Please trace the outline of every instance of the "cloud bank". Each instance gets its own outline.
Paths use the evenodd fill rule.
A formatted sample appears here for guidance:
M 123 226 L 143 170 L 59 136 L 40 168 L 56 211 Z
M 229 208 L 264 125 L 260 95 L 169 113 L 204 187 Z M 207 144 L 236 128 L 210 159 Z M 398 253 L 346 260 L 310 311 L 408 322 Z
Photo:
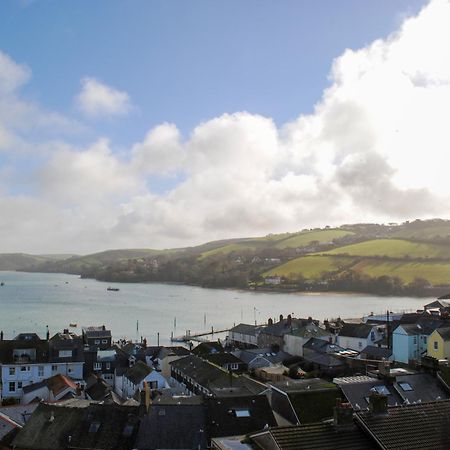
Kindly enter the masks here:
M 311 115 L 304 115 L 278 128 L 272 119 L 245 112 L 223 115 L 199 124 L 188 137 L 183 137 L 175 124 L 162 123 L 124 152 L 116 153 L 113 143 L 102 137 L 85 148 L 77 148 L 65 137 L 49 140 L 42 131 L 50 123 L 59 122 L 74 130 L 77 126 L 70 119 L 20 100 L 20 87 L 31 79 L 31 71 L 0 52 L 0 105 L 7 104 L 12 114 L 0 106 L 0 151 L 11 156 L 1 168 L 0 187 L 2 250 L 35 252 L 66 251 L 84 252 L 121 247 L 163 247 L 189 245 L 212 239 L 299 230 L 306 226 L 318 226 L 365 221 L 393 221 L 421 217 L 450 217 L 448 210 L 450 188 L 447 174 L 450 148 L 450 62 L 446 56 L 450 50 L 450 3 L 445 0 L 434 0 L 415 17 L 405 20 L 397 32 L 358 50 L 347 50 L 333 62 L 328 87 Z M 88 117 L 123 114 L 130 110 L 129 95 L 90 78 L 83 80 L 83 89 L 77 101 Z M 12 155 L 33 145 L 46 149 L 27 174 L 28 189 L 19 189 L 17 171 Z M 163 178 L 172 182 L 164 193 L 152 190 L 152 181 Z M 18 125 L 32 110 L 34 119 L 27 124 L 35 129 L 32 142 L 27 130 Z

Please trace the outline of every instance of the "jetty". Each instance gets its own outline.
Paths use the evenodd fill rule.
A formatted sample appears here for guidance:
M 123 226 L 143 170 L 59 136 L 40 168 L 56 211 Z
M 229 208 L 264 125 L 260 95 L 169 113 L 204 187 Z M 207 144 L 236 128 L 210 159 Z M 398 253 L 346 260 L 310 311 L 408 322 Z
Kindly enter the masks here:
M 227 332 L 231 330 L 230 328 L 215 330 L 214 327 L 211 327 L 211 330 L 206 332 L 194 333 L 192 334 L 190 330 L 187 330 L 185 335 L 179 336 L 174 336 L 172 332 L 171 342 L 187 342 L 192 341 L 203 342 L 208 340 L 204 338 L 208 336 L 214 337 L 214 334 L 219 334 Z

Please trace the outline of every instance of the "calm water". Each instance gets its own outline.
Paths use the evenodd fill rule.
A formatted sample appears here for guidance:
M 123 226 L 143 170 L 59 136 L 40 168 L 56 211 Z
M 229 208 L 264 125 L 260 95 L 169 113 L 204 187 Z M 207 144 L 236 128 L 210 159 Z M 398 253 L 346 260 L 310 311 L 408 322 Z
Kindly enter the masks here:
M 321 320 L 333 317 L 359 317 L 370 312 L 379 313 L 389 310 L 416 310 L 428 300 L 403 297 L 385 297 L 339 294 L 282 294 L 209 289 L 187 286 L 146 283 L 130 284 L 107 283 L 84 279 L 71 275 L 11 272 L 0 272 L 0 280 L 6 284 L 0 288 L 0 329 L 4 331 L 6 339 L 20 332 L 35 331 L 44 338 L 46 324 L 52 333 L 67 327 L 70 322 L 79 326 L 104 324 L 111 329 L 115 338 L 145 336 L 152 345 L 156 344 L 158 331 L 161 344 L 168 344 L 172 330 L 175 335 L 183 335 L 188 328 L 192 333 L 217 328 L 226 328 L 240 322 L 253 323 L 255 319 L 259 322 L 267 321 L 267 317 L 277 317 L 281 314 L 293 314 L 297 317 L 312 316 Z M 118 292 L 106 291 L 108 286 L 121 288 Z M 137 321 L 139 321 L 139 330 L 137 334 Z

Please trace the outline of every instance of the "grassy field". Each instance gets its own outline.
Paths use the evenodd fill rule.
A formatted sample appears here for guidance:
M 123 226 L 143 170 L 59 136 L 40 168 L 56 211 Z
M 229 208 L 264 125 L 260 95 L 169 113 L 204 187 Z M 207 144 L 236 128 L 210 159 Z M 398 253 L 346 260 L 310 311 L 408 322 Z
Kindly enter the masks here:
M 443 237 L 450 236 L 450 223 L 444 223 L 440 222 L 436 224 L 434 223 L 426 223 L 419 227 L 415 227 L 411 226 L 407 227 L 403 227 L 399 230 L 392 233 L 392 237 L 403 238 L 431 239 L 438 236 Z
M 408 283 L 414 280 L 414 278 L 424 278 L 434 285 L 443 284 L 450 284 L 450 263 L 406 262 L 394 262 L 390 261 L 386 262 L 367 260 L 356 264 L 352 269 L 368 275 L 372 277 L 377 277 L 385 275 L 393 277 L 399 277 L 403 282 Z
M 300 233 L 291 237 L 289 237 L 279 241 L 274 247 L 281 249 L 290 248 L 294 248 L 308 245 L 311 241 L 317 241 L 320 243 L 326 243 L 338 238 L 353 234 L 352 232 L 338 229 L 326 229 L 328 230 L 309 231 Z
M 316 279 L 320 278 L 322 273 L 335 271 L 352 263 L 352 259 L 344 257 L 318 256 L 306 256 L 297 258 L 274 268 L 264 273 L 262 276 L 276 275 L 289 277 L 293 274 L 302 274 L 307 279 Z
M 446 258 L 450 259 L 450 247 L 441 245 L 418 243 L 397 239 L 379 239 L 377 240 L 371 240 L 359 243 L 341 247 L 322 253 L 329 255 L 342 255 L 344 254 L 354 256 L 385 256 L 395 258 L 403 258 L 408 257 L 412 259 L 417 258 Z
M 201 259 L 216 255 L 221 254 L 227 255 L 233 252 L 241 252 L 250 250 L 251 251 L 261 247 L 258 242 L 252 243 L 252 241 L 246 241 L 246 242 L 231 244 L 204 252 L 200 255 L 200 259 Z

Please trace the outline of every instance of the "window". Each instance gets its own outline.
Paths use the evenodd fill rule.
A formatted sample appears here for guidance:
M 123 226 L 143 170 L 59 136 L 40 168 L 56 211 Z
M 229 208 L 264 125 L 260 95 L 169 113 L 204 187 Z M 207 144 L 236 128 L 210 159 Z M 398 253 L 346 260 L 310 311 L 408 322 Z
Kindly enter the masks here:
M 371 341 L 375 341 L 375 332 L 373 331 L 372 330 L 370 334 L 371 340 Z
M 413 389 L 411 385 L 407 382 L 398 382 L 398 384 L 402 389 L 404 391 L 413 391 Z
M 57 371 L 58 367 L 57 365 L 52 365 L 52 371 L 55 372 Z
M 427 338 L 428 337 L 424 336 L 423 337 L 424 344 L 427 344 Z
M 96 433 L 100 427 L 100 422 L 92 422 L 90 425 L 88 432 L 91 433 Z
M 358 343 L 358 347 L 361 348 L 362 348 L 362 343 L 360 340 Z
M 17 384 L 17 388 L 20 389 L 22 389 L 22 383 L 20 380 Z
M 102 367 L 101 363 L 95 362 L 94 362 L 93 366 L 93 370 L 101 370 L 102 368 Z
M 238 409 L 240 410 L 235 410 L 235 413 L 236 417 L 250 417 L 250 411 L 247 409 Z
M 237 363 L 234 363 L 230 364 L 230 369 L 233 370 L 237 370 L 239 366 L 238 365 Z
M 38 366 L 38 377 L 44 377 L 44 366 Z
M 435 341 L 434 340 L 433 345 L 434 350 L 438 350 L 438 341 Z
M 72 350 L 60 350 L 59 353 L 59 357 L 61 358 L 65 358 L 72 357 Z
M 111 364 L 109 363 L 110 362 L 106 363 L 106 368 L 108 371 L 111 367 Z
M 417 338 L 415 335 L 413 338 L 413 343 L 416 344 L 417 344 Z
M 96 345 L 100 344 L 100 339 L 99 341 L 98 339 L 94 341 Z
M 74 372 L 74 371 L 73 367 L 68 367 L 68 373 L 71 374 Z
M 15 367 L 9 367 L 9 374 L 10 376 L 14 376 L 15 374 Z
M 26 372 L 27 370 L 27 366 L 20 366 L 20 371 L 22 372 Z
M 102 344 L 107 344 L 108 343 L 107 339 L 102 339 Z
M 375 386 L 371 389 L 373 390 L 380 394 L 387 395 L 391 395 L 391 393 L 385 385 L 377 385 L 379 386 Z
M 16 390 L 16 386 L 15 382 L 10 382 L 9 385 L 9 392 L 15 392 Z

